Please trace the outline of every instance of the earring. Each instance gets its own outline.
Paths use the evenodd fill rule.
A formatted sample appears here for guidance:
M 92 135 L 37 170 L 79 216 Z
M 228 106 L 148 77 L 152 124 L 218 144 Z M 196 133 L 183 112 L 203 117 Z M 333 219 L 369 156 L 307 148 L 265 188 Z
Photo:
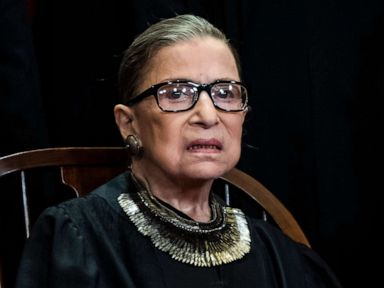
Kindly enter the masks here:
M 128 135 L 125 139 L 125 141 L 126 147 L 130 154 L 130 155 L 135 156 L 141 154 L 143 148 L 140 139 L 135 135 Z

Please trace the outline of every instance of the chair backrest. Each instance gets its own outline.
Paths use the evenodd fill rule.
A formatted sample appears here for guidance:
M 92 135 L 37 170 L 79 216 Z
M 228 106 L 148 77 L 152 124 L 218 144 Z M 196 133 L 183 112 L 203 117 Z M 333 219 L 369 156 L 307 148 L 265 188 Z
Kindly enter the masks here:
M 29 236 L 30 223 L 28 201 L 27 186 L 25 182 L 25 172 L 34 168 L 55 167 L 60 168 L 61 182 L 70 187 L 76 192 L 77 196 L 83 196 L 94 189 L 127 169 L 129 158 L 126 149 L 118 147 L 64 147 L 62 148 L 50 148 L 27 151 L 5 156 L 0 158 L 0 177 L 16 172 L 20 173 L 23 209 L 24 209 L 24 220 L 26 236 Z M 273 220 L 278 227 L 280 227 L 283 232 L 294 240 L 310 247 L 308 240 L 297 222 L 292 215 L 280 201 L 265 187 L 255 179 L 238 169 L 235 168 L 230 171 L 221 177 L 223 181 L 234 186 L 243 191 L 259 204 Z M 5 288 L 2 284 L 1 269 L 4 265 L 0 257 L 0 288 Z

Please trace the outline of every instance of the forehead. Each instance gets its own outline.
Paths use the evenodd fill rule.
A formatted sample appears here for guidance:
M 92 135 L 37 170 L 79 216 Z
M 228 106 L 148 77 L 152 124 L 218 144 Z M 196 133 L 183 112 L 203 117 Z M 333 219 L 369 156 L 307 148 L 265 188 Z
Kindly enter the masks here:
M 151 60 L 148 64 L 147 71 L 144 76 L 142 86 L 146 87 L 169 80 L 182 79 L 191 80 L 200 83 L 209 83 L 218 79 L 239 80 L 239 75 L 234 56 L 226 43 L 217 39 L 208 37 L 197 38 L 186 41 L 179 42 L 169 46 L 161 48 L 158 52 L 154 54 Z

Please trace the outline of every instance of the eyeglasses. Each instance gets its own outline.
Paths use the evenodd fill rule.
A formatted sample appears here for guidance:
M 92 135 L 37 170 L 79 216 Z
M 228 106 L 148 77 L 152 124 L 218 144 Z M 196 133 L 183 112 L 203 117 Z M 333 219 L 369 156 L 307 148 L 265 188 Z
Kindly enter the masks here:
M 176 80 L 157 84 L 154 85 L 137 96 L 127 101 L 126 105 L 131 106 L 149 96 L 155 96 L 157 104 L 162 111 L 167 112 L 177 112 L 186 111 L 192 109 L 197 102 L 202 91 L 206 91 L 211 99 L 215 107 L 220 110 L 230 112 L 235 112 L 244 111 L 247 107 L 248 99 L 247 90 L 241 82 L 231 80 L 227 81 L 218 80 L 209 84 L 199 84 L 189 81 Z

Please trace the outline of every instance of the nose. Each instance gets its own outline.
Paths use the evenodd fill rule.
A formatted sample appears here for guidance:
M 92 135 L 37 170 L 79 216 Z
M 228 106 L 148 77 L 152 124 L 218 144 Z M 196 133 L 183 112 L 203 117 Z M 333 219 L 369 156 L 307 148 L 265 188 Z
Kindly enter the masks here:
M 193 115 L 192 120 L 194 124 L 197 124 L 208 128 L 217 124 L 219 120 L 218 113 L 218 112 L 214 105 L 212 100 L 206 91 L 202 91 L 199 96 L 199 98 L 193 109 L 194 114 Z

